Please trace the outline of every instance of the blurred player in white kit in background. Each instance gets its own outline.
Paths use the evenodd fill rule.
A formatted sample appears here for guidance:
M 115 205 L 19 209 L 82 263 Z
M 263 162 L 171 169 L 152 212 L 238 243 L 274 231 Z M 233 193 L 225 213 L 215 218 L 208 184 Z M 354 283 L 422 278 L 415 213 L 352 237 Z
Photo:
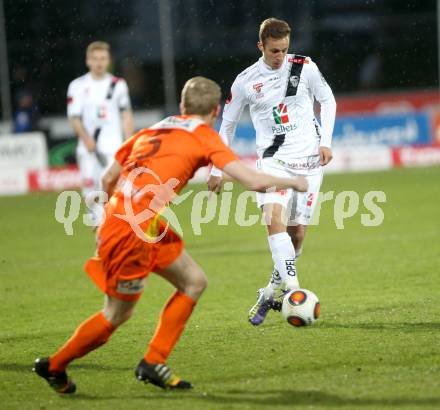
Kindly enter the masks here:
M 114 155 L 124 140 L 133 134 L 133 118 L 128 88 L 124 79 L 114 76 L 108 72 L 111 61 L 110 47 L 108 43 L 99 41 L 94 41 L 86 48 L 86 64 L 89 69 L 88 73 L 74 80 L 69 84 L 67 96 L 67 113 L 71 124 L 78 138 L 77 155 L 77 160 L 82 180 L 82 193 L 85 198 L 94 191 L 100 190 L 100 179 L 106 169 L 113 161 Z M 89 206 L 92 224 L 97 225 L 101 216 L 101 206 Z

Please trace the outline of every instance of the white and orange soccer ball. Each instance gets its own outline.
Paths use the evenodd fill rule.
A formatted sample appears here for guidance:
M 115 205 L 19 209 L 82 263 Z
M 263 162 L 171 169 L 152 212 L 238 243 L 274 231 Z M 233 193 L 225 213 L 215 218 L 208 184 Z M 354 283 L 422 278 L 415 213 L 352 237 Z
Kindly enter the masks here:
M 312 325 L 318 318 L 320 313 L 320 303 L 318 298 L 312 291 L 305 289 L 296 289 L 289 292 L 284 296 L 282 306 L 282 314 L 283 316 L 289 324 L 296 327 Z

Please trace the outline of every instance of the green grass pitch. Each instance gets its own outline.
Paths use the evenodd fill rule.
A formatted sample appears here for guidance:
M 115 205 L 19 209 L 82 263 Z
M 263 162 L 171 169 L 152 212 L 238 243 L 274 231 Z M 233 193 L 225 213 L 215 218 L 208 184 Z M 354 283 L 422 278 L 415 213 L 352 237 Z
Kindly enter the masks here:
M 172 289 L 163 280 L 153 275 L 132 319 L 115 333 L 107 345 L 71 365 L 70 373 L 79 387 L 74 396 L 58 396 L 40 379 L 31 372 L 33 360 L 51 353 L 62 344 L 80 322 L 101 308 L 103 297 L 82 270 L 83 263 L 94 251 L 94 237 L 88 228 L 76 221 L 73 236 L 65 235 L 63 227 L 53 218 L 57 193 L 0 198 L 1 235 L 0 240 L 0 409 L 281 409 L 411 409 L 440 408 L 440 167 L 363 174 L 329 175 L 324 180 L 322 191 L 357 191 L 361 197 L 370 190 L 383 190 L 388 202 L 381 204 L 385 217 L 383 224 L 376 227 L 361 226 L 362 200 L 359 213 L 345 221 L 345 229 L 337 230 L 333 218 L 333 201 L 323 203 L 319 225 L 309 228 L 303 256 L 297 261 L 301 286 L 312 289 L 321 299 L 321 317 L 315 326 L 298 329 L 289 327 L 278 314 L 272 312 L 262 327 L 254 328 L 247 323 L 247 311 L 254 302 L 256 289 L 266 283 L 272 265 L 263 226 L 239 227 L 231 220 L 230 226 L 219 226 L 215 221 L 202 227 L 202 236 L 191 234 L 189 222 L 191 200 L 176 208 L 188 250 L 208 273 L 209 285 L 169 362 L 172 368 L 195 384 L 195 390 L 186 393 L 167 392 L 136 382 L 133 369 L 142 356 L 155 327 L 159 312 Z

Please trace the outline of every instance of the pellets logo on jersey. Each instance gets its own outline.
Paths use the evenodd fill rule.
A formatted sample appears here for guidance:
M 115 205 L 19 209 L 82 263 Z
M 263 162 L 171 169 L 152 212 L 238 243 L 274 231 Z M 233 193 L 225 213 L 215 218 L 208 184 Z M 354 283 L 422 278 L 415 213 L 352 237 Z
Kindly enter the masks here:
M 289 122 L 288 112 L 287 111 L 287 106 L 282 103 L 277 106 L 273 108 L 273 114 L 274 120 L 276 124 L 285 124 Z
M 102 119 L 108 118 L 107 117 L 107 109 L 105 105 L 101 105 L 97 107 L 97 118 Z
M 311 207 L 313 202 L 314 196 L 314 194 L 313 193 L 309 193 L 307 197 L 307 204 L 306 202 L 307 207 Z

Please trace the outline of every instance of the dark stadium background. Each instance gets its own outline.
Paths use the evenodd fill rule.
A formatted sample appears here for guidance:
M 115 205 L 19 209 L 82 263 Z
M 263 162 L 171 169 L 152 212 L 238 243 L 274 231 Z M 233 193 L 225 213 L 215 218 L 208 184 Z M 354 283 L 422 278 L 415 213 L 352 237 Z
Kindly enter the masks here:
M 271 15 L 286 19 L 293 27 L 292 51 L 310 56 L 316 61 L 337 95 L 345 93 L 370 93 L 380 90 L 385 91 L 437 87 L 437 45 L 436 0 L 429 0 L 412 2 L 395 0 L 319 0 L 311 1 L 289 0 L 244 0 L 238 1 L 174 0 L 170 3 L 177 91 L 190 76 L 201 74 L 219 81 L 225 94 L 236 74 L 259 58 L 256 46 L 259 22 Z M 164 81 L 162 73 L 158 1 L 123 0 L 3 0 L 4 6 L 12 101 L 15 105 L 17 92 L 24 87 L 32 91 L 41 115 L 63 114 L 65 110 L 65 96 L 68 83 L 86 71 L 84 64 L 84 50 L 88 43 L 98 39 L 108 41 L 112 46 L 115 59 L 114 72 L 127 78 L 135 110 L 164 106 Z M 361 79 L 361 69 L 371 57 L 379 67 L 375 75 L 366 81 Z

